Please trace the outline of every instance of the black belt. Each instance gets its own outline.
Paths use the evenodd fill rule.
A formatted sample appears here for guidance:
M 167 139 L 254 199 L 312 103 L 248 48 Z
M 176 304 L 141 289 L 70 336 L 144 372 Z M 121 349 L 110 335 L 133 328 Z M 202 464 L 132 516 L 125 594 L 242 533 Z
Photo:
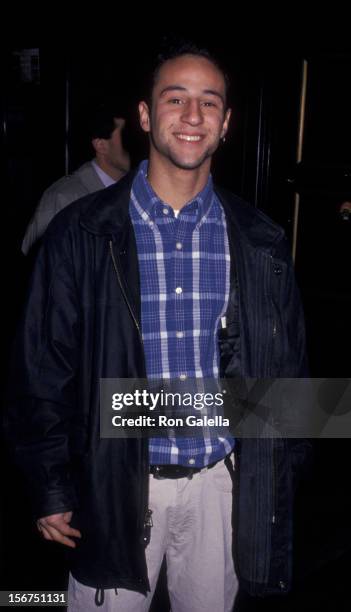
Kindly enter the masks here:
M 179 465 L 150 465 L 150 473 L 157 479 L 172 479 L 185 478 L 191 479 L 193 475 L 199 472 L 205 468 L 210 469 L 216 465 L 217 461 L 208 465 L 203 468 L 197 467 L 190 467 Z

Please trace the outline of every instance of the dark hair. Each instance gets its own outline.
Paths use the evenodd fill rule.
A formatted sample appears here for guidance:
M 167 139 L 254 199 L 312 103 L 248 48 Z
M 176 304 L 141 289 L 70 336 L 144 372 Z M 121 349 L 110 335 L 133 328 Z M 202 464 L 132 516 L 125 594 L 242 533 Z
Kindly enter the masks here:
M 99 138 L 109 139 L 111 137 L 112 133 L 116 127 L 114 120 L 115 118 L 126 117 L 126 113 L 122 105 L 110 103 L 111 104 L 102 104 L 93 110 L 90 116 L 89 123 L 89 135 L 90 139 Z
M 225 82 L 226 94 L 226 102 L 228 106 L 228 102 L 230 87 L 230 80 L 226 70 L 220 61 L 210 52 L 208 48 L 199 45 L 193 41 L 173 36 L 168 36 L 163 39 L 152 67 L 151 76 L 151 80 L 147 97 L 149 102 L 151 102 L 152 92 L 163 64 L 168 61 L 186 55 L 192 55 L 196 57 L 201 57 L 206 59 L 214 65 L 222 74 Z

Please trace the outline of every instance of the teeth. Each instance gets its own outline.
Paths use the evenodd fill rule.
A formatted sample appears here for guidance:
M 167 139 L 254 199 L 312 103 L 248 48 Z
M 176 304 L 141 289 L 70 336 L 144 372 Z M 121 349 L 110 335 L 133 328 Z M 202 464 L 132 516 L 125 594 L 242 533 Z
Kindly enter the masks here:
M 200 141 L 201 140 L 201 136 L 192 136 L 181 134 L 176 134 L 177 138 L 190 142 L 196 141 Z

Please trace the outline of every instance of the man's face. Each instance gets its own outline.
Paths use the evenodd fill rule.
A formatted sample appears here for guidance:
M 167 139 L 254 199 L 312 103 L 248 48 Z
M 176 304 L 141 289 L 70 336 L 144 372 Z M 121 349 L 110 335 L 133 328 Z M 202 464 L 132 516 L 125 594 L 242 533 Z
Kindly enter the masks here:
M 152 92 L 152 106 L 151 111 L 145 102 L 140 103 L 139 107 L 141 127 L 150 134 L 150 158 L 154 161 L 166 162 L 184 170 L 192 170 L 205 165 L 210 166 L 211 157 L 217 148 L 220 140 L 228 129 L 230 110 L 225 111 L 225 101 L 226 91 L 224 78 L 221 72 L 206 58 L 189 55 L 166 61 L 161 68 Z
M 230 110 L 225 111 L 225 84 L 223 74 L 206 58 L 189 55 L 185 55 L 173 60 L 168 60 L 160 69 L 152 94 L 152 105 L 151 112 L 146 103 L 142 101 L 139 106 L 140 120 L 143 130 L 150 133 L 150 157 L 171 163 L 177 167 L 187 170 L 192 170 L 206 164 L 210 165 L 211 158 L 218 146 L 220 138 L 224 136 L 228 128 Z
M 130 160 L 129 153 L 123 148 L 122 133 L 125 126 L 125 119 L 121 118 L 115 118 L 114 121 L 116 127 L 113 131 L 110 138 L 105 140 L 106 144 L 105 153 L 106 161 L 112 166 L 118 170 L 128 172 L 130 168 Z

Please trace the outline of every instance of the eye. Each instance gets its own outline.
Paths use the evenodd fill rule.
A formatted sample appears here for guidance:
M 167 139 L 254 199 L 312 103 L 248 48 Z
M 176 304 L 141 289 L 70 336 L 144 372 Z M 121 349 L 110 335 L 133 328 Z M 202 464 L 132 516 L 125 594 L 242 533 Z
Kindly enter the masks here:
M 203 104 L 203 106 L 211 108 L 215 108 L 216 106 L 216 104 L 214 102 L 210 101 L 204 101 Z
M 178 105 L 182 104 L 182 100 L 178 98 L 172 98 L 168 100 L 168 103 L 171 104 Z

